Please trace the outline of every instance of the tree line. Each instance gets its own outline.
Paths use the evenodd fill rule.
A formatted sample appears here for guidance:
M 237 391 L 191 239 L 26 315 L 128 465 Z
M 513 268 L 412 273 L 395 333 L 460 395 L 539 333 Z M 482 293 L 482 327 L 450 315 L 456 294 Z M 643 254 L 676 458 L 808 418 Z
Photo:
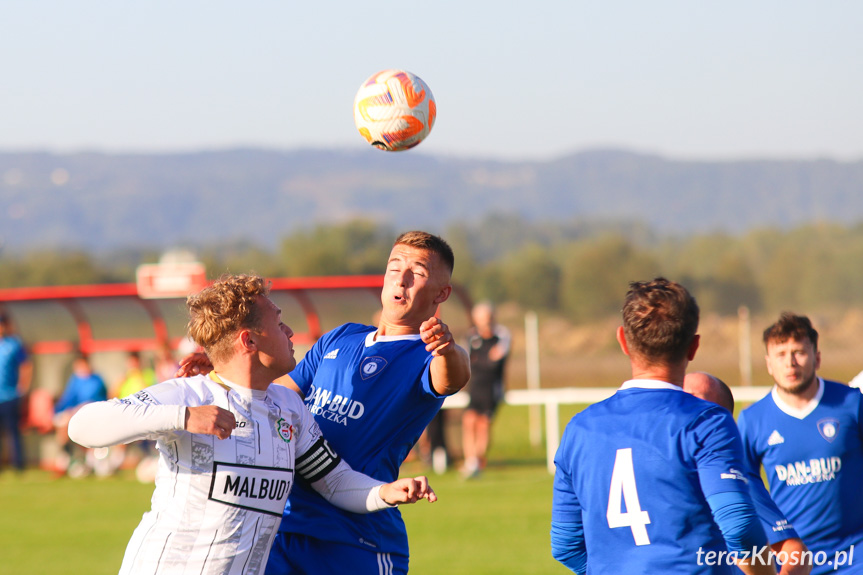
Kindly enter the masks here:
M 696 296 L 704 311 L 733 315 L 742 304 L 754 312 L 788 309 L 812 310 L 863 305 L 863 223 L 851 226 L 819 222 L 790 229 L 756 229 L 740 235 L 712 232 L 683 236 L 659 233 L 633 223 L 616 222 L 535 223 L 512 216 L 491 215 L 475 225 L 455 224 L 442 233 L 457 253 L 454 280 L 467 288 L 474 299 L 489 299 L 497 303 L 514 302 L 527 309 L 563 315 L 574 321 L 586 321 L 617 313 L 628 282 L 663 275 L 686 285 Z M 321 225 L 285 235 L 276 249 L 270 251 L 251 244 L 201 247 L 196 250 L 212 278 L 226 272 L 254 272 L 270 277 L 381 274 L 393 240 L 400 230 L 363 219 L 337 224 Z M 0 288 L 29 286 L 132 282 L 137 264 L 158 261 L 158 250 L 93 254 L 82 251 L 45 250 L 14 254 L 7 251 L 0 253 Z

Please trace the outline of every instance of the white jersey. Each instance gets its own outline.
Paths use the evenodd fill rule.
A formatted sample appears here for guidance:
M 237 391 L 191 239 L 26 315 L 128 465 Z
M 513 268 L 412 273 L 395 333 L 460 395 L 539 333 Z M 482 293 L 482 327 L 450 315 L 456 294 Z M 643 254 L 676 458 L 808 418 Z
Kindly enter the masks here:
M 151 432 L 140 438 L 156 439 L 160 458 L 151 510 L 145 514 L 128 544 L 120 574 L 254 574 L 263 572 L 295 475 L 295 457 L 317 449 L 329 452 L 318 427 L 296 393 L 278 385 L 271 385 L 267 391 L 256 391 L 198 376 L 164 382 L 119 401 L 134 409 L 163 409 L 167 431 Z M 182 429 L 186 406 L 192 406 L 215 405 L 231 411 L 236 416 L 236 427 L 228 439 L 222 440 L 213 435 L 193 434 Z M 332 470 L 334 458 L 327 458 L 325 473 Z

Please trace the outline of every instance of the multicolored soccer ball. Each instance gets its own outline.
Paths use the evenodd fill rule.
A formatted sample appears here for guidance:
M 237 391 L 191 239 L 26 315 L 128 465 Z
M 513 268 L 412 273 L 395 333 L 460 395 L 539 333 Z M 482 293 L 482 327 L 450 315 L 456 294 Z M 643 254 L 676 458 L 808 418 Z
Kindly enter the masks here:
M 400 151 L 409 149 L 419 144 L 429 135 L 436 118 L 436 104 L 431 91 L 425 82 L 417 76 L 409 72 L 401 70 L 385 70 L 372 75 L 360 87 L 354 100 L 354 118 L 358 131 L 372 145 L 385 151 Z

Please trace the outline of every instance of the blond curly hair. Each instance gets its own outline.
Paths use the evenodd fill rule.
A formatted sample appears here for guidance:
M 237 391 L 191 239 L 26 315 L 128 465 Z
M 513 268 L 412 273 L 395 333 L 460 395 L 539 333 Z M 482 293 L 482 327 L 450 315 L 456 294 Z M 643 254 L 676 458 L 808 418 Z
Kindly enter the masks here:
M 224 275 L 211 285 L 197 293 L 188 297 L 186 303 L 190 316 L 188 327 L 189 336 L 205 350 L 211 361 L 220 362 L 229 360 L 233 355 L 232 337 L 238 330 L 257 327 L 260 321 L 261 311 L 257 303 L 259 297 L 269 295 L 270 284 L 261 277 L 254 275 Z

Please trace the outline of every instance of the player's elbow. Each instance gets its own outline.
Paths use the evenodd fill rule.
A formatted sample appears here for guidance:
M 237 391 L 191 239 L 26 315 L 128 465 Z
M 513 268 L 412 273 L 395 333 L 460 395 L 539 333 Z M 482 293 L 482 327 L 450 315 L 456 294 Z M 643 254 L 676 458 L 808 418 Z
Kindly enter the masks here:
M 94 422 L 91 412 L 95 409 L 94 404 L 89 404 L 84 406 L 73 415 L 69 421 L 67 431 L 68 437 L 74 442 L 84 447 L 89 448 L 105 447 L 100 440 L 97 427 Z
M 764 547 L 767 543 L 767 539 L 750 498 L 747 494 L 740 492 L 728 492 L 711 495 L 707 500 L 716 523 L 719 527 L 729 551 L 742 551 Z
M 551 551 L 552 557 L 575 573 L 586 573 L 586 551 L 584 547 L 583 532 L 581 525 L 576 523 L 565 523 L 553 521 L 551 529 Z

